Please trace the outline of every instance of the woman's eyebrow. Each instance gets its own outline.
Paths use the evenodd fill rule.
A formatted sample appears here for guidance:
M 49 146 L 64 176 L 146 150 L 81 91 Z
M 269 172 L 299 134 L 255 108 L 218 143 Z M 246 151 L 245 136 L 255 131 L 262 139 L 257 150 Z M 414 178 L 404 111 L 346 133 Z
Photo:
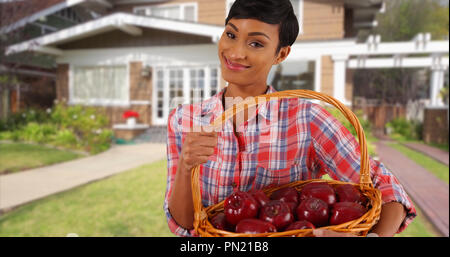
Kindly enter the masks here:
M 238 32 L 240 31 L 238 29 L 233 23 L 229 22 L 228 25 L 230 25 L 232 28 Z
M 252 32 L 248 33 L 248 36 L 257 36 L 259 35 L 264 36 L 270 40 L 270 37 L 264 33 L 260 32 Z
M 259 35 L 264 36 L 270 40 L 270 37 L 264 33 L 262 32 L 252 32 L 248 33 L 248 36 L 257 36 Z M 239 32 L 239 29 L 232 23 L 230 22 L 226 25 L 230 25 L 235 31 Z

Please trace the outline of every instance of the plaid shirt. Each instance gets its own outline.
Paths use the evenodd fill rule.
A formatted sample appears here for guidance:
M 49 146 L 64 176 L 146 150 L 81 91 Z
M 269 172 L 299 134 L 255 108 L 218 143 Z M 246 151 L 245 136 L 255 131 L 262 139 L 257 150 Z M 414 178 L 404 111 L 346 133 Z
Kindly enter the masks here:
M 234 134 L 232 120 L 227 120 L 222 131 L 218 132 L 218 141 L 214 153 L 200 168 L 200 189 L 203 206 L 210 206 L 223 200 L 236 189 L 247 191 L 253 188 L 260 189 L 267 186 L 276 186 L 295 181 L 320 178 L 325 174 L 336 180 L 359 183 L 360 157 L 359 144 L 353 135 L 324 108 L 306 99 L 291 98 L 267 102 L 258 106 L 254 115 L 250 115 L 247 121 L 239 127 L 245 133 L 239 133 L 238 137 Z M 222 103 L 223 90 L 216 95 L 200 103 L 188 105 L 180 105 L 170 113 L 168 120 L 167 154 L 168 166 L 167 187 L 164 204 L 164 209 L 170 230 L 175 234 L 181 236 L 190 236 L 195 235 L 193 230 L 187 230 L 178 225 L 172 217 L 168 208 L 168 200 L 171 194 L 179 157 L 186 134 L 192 125 L 208 125 L 224 111 Z M 395 201 L 403 204 L 407 211 L 407 215 L 398 232 L 403 231 L 416 215 L 414 206 L 403 188 L 395 177 L 386 168 L 383 164 L 370 158 L 371 176 L 374 186 L 381 191 L 383 203 Z M 260 129 L 263 123 L 270 124 L 270 129 Z M 276 92 L 270 85 L 267 93 Z

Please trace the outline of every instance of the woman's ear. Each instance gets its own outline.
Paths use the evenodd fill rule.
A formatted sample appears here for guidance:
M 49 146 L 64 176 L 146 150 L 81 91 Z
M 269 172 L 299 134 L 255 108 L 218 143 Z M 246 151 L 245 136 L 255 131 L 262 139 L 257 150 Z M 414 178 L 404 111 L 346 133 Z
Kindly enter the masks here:
M 291 47 L 289 46 L 284 46 L 286 47 L 282 47 L 279 52 L 273 65 L 277 65 L 285 60 L 288 56 L 291 50 Z

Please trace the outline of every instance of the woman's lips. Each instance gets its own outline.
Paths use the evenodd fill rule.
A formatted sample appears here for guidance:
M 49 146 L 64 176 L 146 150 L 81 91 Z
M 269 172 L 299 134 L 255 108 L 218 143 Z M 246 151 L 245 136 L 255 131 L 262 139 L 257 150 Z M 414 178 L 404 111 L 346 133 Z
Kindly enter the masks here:
M 241 64 L 235 63 L 234 63 L 230 61 L 225 57 L 224 56 L 225 63 L 228 69 L 235 71 L 241 71 L 246 69 L 250 67 L 251 66 L 246 66 Z

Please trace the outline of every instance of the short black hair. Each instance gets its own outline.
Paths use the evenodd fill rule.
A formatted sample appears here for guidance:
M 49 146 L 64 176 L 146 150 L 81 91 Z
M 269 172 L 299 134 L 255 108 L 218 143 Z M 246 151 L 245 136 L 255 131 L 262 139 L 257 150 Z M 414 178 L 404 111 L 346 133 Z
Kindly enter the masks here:
M 276 53 L 277 55 L 282 47 L 288 46 L 292 46 L 296 40 L 299 33 L 299 24 L 291 3 L 289 0 L 236 0 L 230 9 L 228 16 L 225 22 L 225 27 L 231 18 L 240 19 L 255 19 L 270 24 L 280 24 L 279 35 L 279 44 Z

